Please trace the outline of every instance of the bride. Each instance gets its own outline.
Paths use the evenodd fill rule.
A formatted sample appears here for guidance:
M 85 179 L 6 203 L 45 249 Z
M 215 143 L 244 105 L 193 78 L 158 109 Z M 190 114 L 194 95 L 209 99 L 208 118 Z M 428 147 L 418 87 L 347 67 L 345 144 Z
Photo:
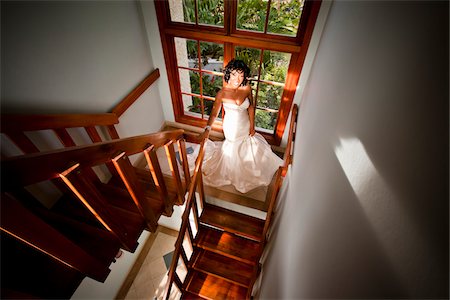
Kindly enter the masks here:
M 217 187 L 227 185 L 233 185 L 240 193 L 245 193 L 259 186 L 268 185 L 276 171 L 283 161 L 273 153 L 270 146 L 262 135 L 255 132 L 254 118 L 255 114 L 255 104 L 253 100 L 251 88 L 247 81 L 250 71 L 249 67 L 242 61 L 233 59 L 226 66 L 224 72 L 224 86 L 217 94 L 205 131 L 201 134 L 201 138 L 206 137 L 223 104 L 225 115 L 223 121 L 223 129 L 225 140 L 221 142 L 206 141 L 205 156 L 202 168 L 204 183 L 208 185 Z

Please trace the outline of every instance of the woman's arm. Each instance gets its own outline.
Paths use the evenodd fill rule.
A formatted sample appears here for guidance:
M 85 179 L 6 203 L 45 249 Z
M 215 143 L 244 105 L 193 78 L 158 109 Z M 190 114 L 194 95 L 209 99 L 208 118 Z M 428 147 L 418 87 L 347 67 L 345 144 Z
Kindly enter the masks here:
M 249 135 L 252 136 L 255 134 L 255 125 L 254 121 L 255 117 L 255 108 L 256 104 L 253 98 L 252 94 L 252 90 L 250 86 L 251 85 L 248 85 L 249 89 L 249 93 L 247 97 L 248 97 L 250 102 L 250 106 L 248 108 L 249 118 L 250 122 L 250 126 Z
M 208 120 L 204 132 L 199 135 L 199 139 L 202 140 L 208 137 L 211 129 L 211 127 L 219 113 L 222 105 L 222 100 L 223 94 L 222 96 L 222 91 L 219 91 L 217 94 Z
M 222 91 L 219 91 L 216 96 L 215 99 L 209 118 L 207 122 L 207 126 L 212 126 L 212 125 L 214 122 L 219 113 L 222 103 Z

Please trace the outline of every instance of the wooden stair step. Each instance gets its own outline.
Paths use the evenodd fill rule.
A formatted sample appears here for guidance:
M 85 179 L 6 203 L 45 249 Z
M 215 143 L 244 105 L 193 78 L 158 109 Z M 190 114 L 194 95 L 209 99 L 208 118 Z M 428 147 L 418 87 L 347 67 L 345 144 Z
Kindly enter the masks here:
M 140 180 L 146 184 L 146 186 L 152 186 L 156 194 L 158 192 L 157 191 L 153 181 L 151 178 L 151 175 L 149 169 L 135 168 L 136 175 L 138 176 L 139 180 Z M 163 173 L 164 182 L 166 186 L 170 199 L 171 200 L 175 199 L 177 196 L 178 189 L 177 188 L 176 183 L 172 176 L 167 175 Z M 185 189 L 185 184 L 183 179 L 182 182 L 183 189 Z
M 71 194 L 63 194 L 58 200 L 50 209 L 50 211 L 63 215 L 98 228 L 103 228 L 103 227 L 91 212 L 76 198 Z
M 190 276 L 190 280 L 188 285 L 186 289 L 190 294 L 197 295 L 204 298 L 211 299 L 218 299 L 239 300 L 246 299 L 246 295 L 248 289 L 239 285 L 212 275 L 197 271 L 193 270 Z
M 193 269 L 207 273 L 246 287 L 250 285 L 252 276 L 254 272 L 254 266 L 233 259 L 216 253 L 199 248 L 195 248 L 194 259 L 192 266 Z
M 106 185 L 100 185 L 99 189 L 105 197 L 110 204 L 117 207 L 122 209 L 133 213 L 140 214 L 138 209 L 132 199 L 128 191 L 124 188 L 117 187 L 117 180 L 112 180 Z M 144 194 L 145 198 L 152 210 L 157 220 L 163 214 L 164 208 L 164 204 L 160 198 L 157 194 L 151 192 L 143 186 Z
M 46 218 L 46 222 L 52 226 L 88 253 L 99 261 L 108 266 L 115 260 L 115 256 L 120 248 L 120 244 L 113 234 L 105 229 L 100 229 L 85 223 L 62 216 L 53 215 L 55 216 L 48 215 Z
M 106 200 L 110 204 L 128 211 L 132 212 L 139 213 L 138 209 L 131 198 L 125 186 L 121 185 L 118 187 L 116 181 L 112 180 L 106 184 L 102 183 L 97 184 L 96 186 L 99 191 Z
M 264 225 L 264 220 L 226 209 L 213 205 L 205 203 L 204 209 L 200 218 L 202 223 L 217 227 L 229 232 L 234 233 L 259 242 L 262 240 L 262 236 Z
M 200 224 L 195 243 L 196 246 L 203 249 L 215 252 L 242 262 L 254 265 L 258 262 L 261 252 L 261 248 L 260 243 L 223 231 L 206 226 Z
M 198 295 L 192 293 L 188 291 L 185 291 L 182 295 L 181 299 L 186 300 L 207 300 L 207 298 L 204 298 Z

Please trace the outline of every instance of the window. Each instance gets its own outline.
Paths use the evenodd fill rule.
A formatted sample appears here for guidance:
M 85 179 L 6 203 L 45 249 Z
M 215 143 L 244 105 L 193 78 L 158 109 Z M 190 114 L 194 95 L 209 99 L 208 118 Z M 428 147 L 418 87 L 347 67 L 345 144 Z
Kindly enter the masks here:
M 155 2 L 171 92 L 172 102 L 176 121 L 195 126 L 204 126 L 213 106 L 216 93 L 221 89 L 223 82 L 223 66 L 234 57 L 244 60 L 251 68 L 250 82 L 257 105 L 255 116 L 256 129 L 272 144 L 279 145 L 285 128 L 306 52 L 320 5 L 320 1 L 301 0 L 165 0 Z M 220 112 L 215 124 L 220 128 L 223 115 Z

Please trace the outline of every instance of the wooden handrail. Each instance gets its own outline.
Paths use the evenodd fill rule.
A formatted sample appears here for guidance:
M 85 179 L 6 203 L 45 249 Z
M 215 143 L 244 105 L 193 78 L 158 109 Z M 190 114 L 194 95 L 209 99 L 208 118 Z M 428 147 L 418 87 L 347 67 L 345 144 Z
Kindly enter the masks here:
M 293 143 L 295 140 L 296 127 L 298 118 L 298 105 L 294 103 L 292 110 L 290 124 L 288 136 L 287 146 L 286 147 L 283 159 L 284 161 L 282 174 L 283 178 L 286 174 L 288 166 L 292 163 L 293 149 Z
M 118 104 L 113 108 L 112 113 L 119 117 L 138 99 L 160 76 L 159 69 L 155 69 L 136 87 Z
M 18 185 L 23 186 L 49 179 L 57 178 L 59 173 L 67 169 L 71 163 L 78 163 L 84 167 L 97 165 L 108 162 L 116 155 L 118 151 L 125 152 L 127 156 L 141 152 L 151 144 L 157 147 L 163 146 L 167 142 L 172 139 L 176 139 L 183 134 L 183 129 L 161 132 L 106 142 L 95 143 L 90 145 L 79 146 L 13 157 L 4 159 L 1 164 L 3 174 L 2 179 L 2 189 L 5 191 Z
M 104 126 L 118 124 L 119 122 L 117 115 L 110 113 L 105 113 L 103 114 L 56 114 L 52 115 L 48 114 L 44 115 L 26 115 L 22 114 L 14 115 L 10 115 L 6 114 L 1 116 L 1 132 L 9 133 L 10 132 L 43 130 L 48 129 L 70 128 L 79 127 Z

